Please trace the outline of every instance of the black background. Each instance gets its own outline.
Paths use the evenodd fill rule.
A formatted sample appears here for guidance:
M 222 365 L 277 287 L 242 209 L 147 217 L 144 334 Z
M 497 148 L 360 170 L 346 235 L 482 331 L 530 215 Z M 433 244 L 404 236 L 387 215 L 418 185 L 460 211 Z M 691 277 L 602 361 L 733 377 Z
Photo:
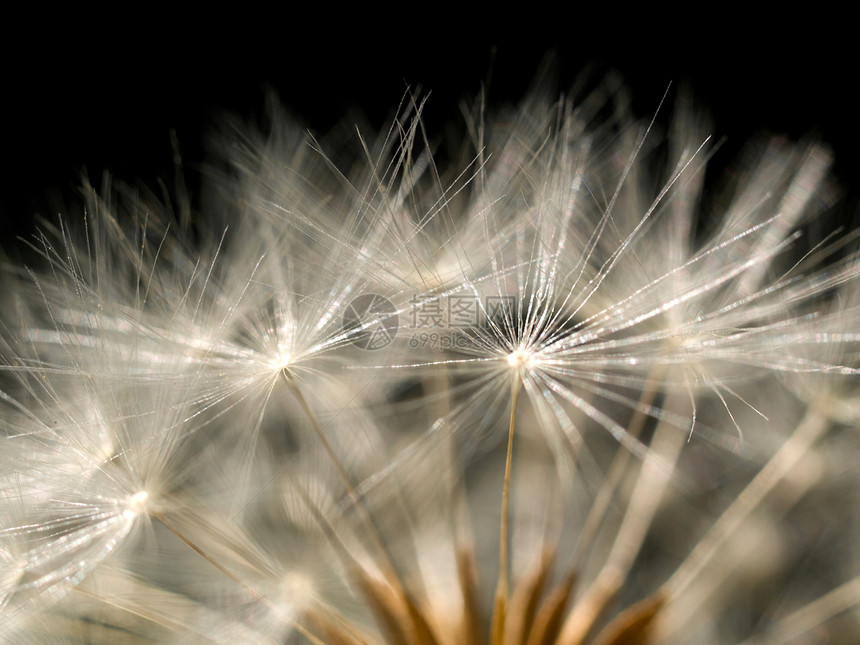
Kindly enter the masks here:
M 844 191 L 843 219 L 852 221 L 857 202 L 858 136 L 854 90 L 856 65 L 852 39 L 838 17 L 807 15 L 751 23 L 740 13 L 690 20 L 671 14 L 626 15 L 614 6 L 586 17 L 581 11 L 541 13 L 538 6 L 522 5 L 501 26 L 434 7 L 434 16 L 426 17 L 427 7 L 415 6 L 413 15 L 344 15 L 328 4 L 313 16 L 284 18 L 272 13 L 197 15 L 180 19 L 168 13 L 120 18 L 112 16 L 37 16 L 18 25 L 9 23 L 3 46 L 2 190 L 0 194 L 0 220 L 6 223 L 0 246 L 8 251 L 16 235 L 29 235 L 36 215 L 52 218 L 75 201 L 82 171 L 97 179 L 105 169 L 121 179 L 152 185 L 158 177 L 172 175 L 170 131 L 175 131 L 188 167 L 205 157 L 204 138 L 223 109 L 256 120 L 264 113 L 264 87 L 273 88 L 287 107 L 315 132 L 324 133 L 357 107 L 376 126 L 384 125 L 408 86 L 432 93 L 425 115 L 430 131 L 459 116 L 458 101 L 476 96 L 482 81 L 489 79 L 489 103 L 513 102 L 522 97 L 546 54 L 554 51 L 554 71 L 561 89 L 571 84 L 586 65 L 619 71 L 635 94 L 634 108 L 643 116 L 652 115 L 669 83 L 689 85 L 714 118 L 714 135 L 726 138 L 727 157 L 756 131 L 784 133 L 793 138 L 814 134 L 832 145 L 836 156 L 835 174 Z

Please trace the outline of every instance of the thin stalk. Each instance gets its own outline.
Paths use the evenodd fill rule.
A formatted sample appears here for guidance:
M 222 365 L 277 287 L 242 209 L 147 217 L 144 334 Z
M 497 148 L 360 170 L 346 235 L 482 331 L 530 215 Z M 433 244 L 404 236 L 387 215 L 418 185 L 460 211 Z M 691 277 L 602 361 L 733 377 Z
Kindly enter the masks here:
M 128 614 L 174 631 L 180 631 L 185 627 L 176 621 L 164 616 L 159 616 L 145 610 L 143 606 L 135 608 L 122 604 L 117 600 L 105 597 L 79 587 L 75 587 L 74 592 L 81 594 L 98 601 L 108 606 Z M 128 630 L 127 625 L 122 628 Z
M 511 384 L 511 407 L 501 508 L 499 562 L 499 571 L 495 595 L 492 623 L 491 641 L 492 645 L 499 645 L 503 642 L 508 592 L 508 548 L 510 515 L 509 508 L 513 445 L 515 424 L 518 400 L 522 382 L 520 372 L 517 370 L 513 372 Z
M 580 566 L 593 542 L 606 514 L 615 491 L 622 478 L 628 471 L 627 467 L 632 453 L 620 444 L 602 484 L 589 511 L 578 539 L 573 559 L 574 568 Z M 639 405 L 627 428 L 628 435 L 633 438 L 638 438 L 645 424 L 647 415 L 643 410 L 649 407 L 653 402 L 657 392 L 659 383 L 666 368 L 657 365 L 652 371 L 640 396 Z
M 292 627 L 310 641 L 314 645 L 326 645 L 326 643 L 317 637 L 311 632 L 307 629 L 296 623 L 292 623 Z
M 584 642 L 619 591 L 641 548 L 658 506 L 669 483 L 678 457 L 685 442 L 685 434 L 672 424 L 664 420 L 659 423 L 635 484 L 632 495 L 606 562 L 582 599 L 578 601 L 573 612 L 565 623 L 560 641 L 565 643 L 576 644 Z M 676 396 L 670 396 L 667 408 L 672 409 L 677 407 Z
M 387 568 L 386 573 L 394 574 L 394 569 L 383 543 L 369 512 L 361 500 L 345 467 L 328 440 L 322 426 L 308 404 L 298 384 L 282 369 L 281 374 L 300 406 L 311 423 L 316 437 L 320 439 L 328 455 L 335 467 L 346 488 L 351 501 L 359 511 L 371 537 Z
M 254 596 L 256 599 L 271 604 L 254 589 L 231 572 L 204 551 L 180 531 L 161 514 L 157 512 L 150 512 L 150 516 L 158 521 L 200 556 L 237 584 L 241 586 Z
M 779 621 L 772 633 L 768 635 L 767 643 L 779 643 L 790 642 L 802 634 L 811 632 L 814 628 L 840 613 L 860 604 L 860 577 L 856 577 L 827 593 Z M 751 645 L 764 643 L 762 639 L 750 639 L 740 645 Z
M 263 603 L 272 609 L 278 611 L 277 607 L 268 599 L 263 596 L 255 589 L 242 580 L 218 562 L 179 530 L 161 514 L 157 512 L 150 512 L 150 516 L 158 521 L 196 553 L 231 580 L 250 594 L 257 600 Z M 293 621 L 289 621 L 290 626 L 303 635 L 315 645 L 326 645 L 304 627 Z
M 346 469 L 326 437 L 322 426 L 308 404 L 299 386 L 283 369 L 281 374 L 314 428 L 315 435 L 320 438 L 327 453 L 334 464 L 347 490 L 351 500 L 357 509 L 380 558 L 379 564 L 387 581 L 401 598 L 412 602 L 404 587 L 383 542 L 370 513 L 360 498 Z
M 321 425 L 308 404 L 301 390 L 292 378 L 289 377 L 285 370 L 281 370 L 280 373 L 302 409 L 314 428 L 315 436 L 320 439 L 325 449 L 335 466 L 347 489 L 353 503 L 357 503 L 357 494 L 347 471 L 339 458 L 334 451 L 325 434 Z

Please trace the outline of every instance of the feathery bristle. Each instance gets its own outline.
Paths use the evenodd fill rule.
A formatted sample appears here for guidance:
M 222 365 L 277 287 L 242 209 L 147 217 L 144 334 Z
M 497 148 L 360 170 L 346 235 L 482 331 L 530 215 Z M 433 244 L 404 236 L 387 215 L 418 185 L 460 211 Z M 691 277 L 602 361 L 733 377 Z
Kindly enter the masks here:
M 796 637 L 847 645 L 860 639 L 856 514 L 851 509 L 857 492 L 860 344 L 860 263 L 852 230 L 825 234 L 831 154 L 823 143 L 756 142 L 722 194 L 710 194 L 713 134 L 687 94 L 669 92 L 646 121 L 634 116 L 618 84 L 609 81 L 591 94 L 552 101 L 539 88 L 520 107 L 493 118 L 482 107 L 467 114 L 464 164 L 448 167 L 424 130 L 425 99 L 406 93 L 394 122 L 377 136 L 357 133 L 352 161 L 275 110 L 269 134 L 235 130 L 223 148 L 213 213 L 192 217 L 182 188 L 176 207 L 115 184 L 87 190 L 87 219 L 44 224 L 31 243 L 38 257 L 33 267 L 6 266 L 8 308 L 0 320 L 0 641 L 11 643 L 304 643 L 342 645 L 635 645 L 784 641 Z

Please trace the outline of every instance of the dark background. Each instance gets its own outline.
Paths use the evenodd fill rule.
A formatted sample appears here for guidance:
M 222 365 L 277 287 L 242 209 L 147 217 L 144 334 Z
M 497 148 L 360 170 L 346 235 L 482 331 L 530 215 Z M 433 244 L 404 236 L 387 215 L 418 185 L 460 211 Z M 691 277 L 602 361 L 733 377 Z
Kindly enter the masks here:
M 430 131 L 459 116 L 458 101 L 476 96 L 481 82 L 489 79 L 489 103 L 513 102 L 522 97 L 547 52 L 555 52 L 554 71 L 561 89 L 570 85 L 586 66 L 620 72 L 634 92 L 634 107 L 643 117 L 652 115 L 669 83 L 689 85 L 714 117 L 714 135 L 727 138 L 723 155 L 727 160 L 753 132 L 785 133 L 794 139 L 811 133 L 830 143 L 836 154 L 835 174 L 846 196 L 841 207 L 845 221 L 853 220 L 857 202 L 858 132 L 854 91 L 856 62 L 851 36 L 839 35 L 840 18 L 805 16 L 753 25 L 738 13 L 678 26 L 679 15 L 630 16 L 607 7 L 607 15 L 569 18 L 557 13 L 512 17 L 503 28 L 450 13 L 432 19 L 388 16 L 386 21 L 342 15 L 327 5 L 317 16 L 287 21 L 272 14 L 207 16 L 179 21 L 169 14 L 121 19 L 101 15 L 96 22 L 52 16 L 49 28 L 37 22 L 9 26 L 3 49 L 2 123 L 3 167 L 0 195 L 1 248 L 8 250 L 17 235 L 29 235 L 36 215 L 51 217 L 75 203 L 82 171 L 96 181 L 105 169 L 123 180 L 150 184 L 173 173 L 170 131 L 175 130 L 188 169 L 205 157 L 204 139 L 223 109 L 256 120 L 264 113 L 264 87 L 272 87 L 285 105 L 317 133 L 324 133 L 357 107 L 377 128 L 386 122 L 408 86 L 432 93 L 425 116 Z

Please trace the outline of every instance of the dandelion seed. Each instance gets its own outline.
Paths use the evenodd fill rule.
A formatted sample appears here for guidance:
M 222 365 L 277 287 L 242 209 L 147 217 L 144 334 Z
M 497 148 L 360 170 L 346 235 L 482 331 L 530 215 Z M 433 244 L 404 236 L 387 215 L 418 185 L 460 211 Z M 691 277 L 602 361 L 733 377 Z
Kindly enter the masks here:
M 328 140 L 306 136 L 281 114 L 269 134 L 232 135 L 213 222 L 133 191 L 114 183 L 99 198 L 90 186 L 83 235 L 66 219 L 44 225 L 33 244 L 43 265 L 9 274 L 10 307 L 0 325 L 0 637 L 3 642 L 174 642 L 444 645 L 620 645 L 624 643 L 772 642 L 803 637 L 853 644 L 860 632 L 856 563 L 844 503 L 856 497 L 858 330 L 860 269 L 854 232 L 807 240 L 829 200 L 829 151 L 821 144 L 766 140 L 719 200 L 708 195 L 714 145 L 709 126 L 682 92 L 667 135 L 659 123 L 671 110 L 671 91 L 646 122 L 633 117 L 617 82 L 609 79 L 589 96 L 552 102 L 540 90 L 493 125 L 482 105 L 467 116 L 468 146 L 461 165 L 448 170 L 424 131 L 425 100 L 407 93 L 390 128 L 373 138 L 360 128 L 350 166 Z M 702 210 L 722 214 L 703 225 Z
M 527 350 L 517 350 L 508 355 L 507 360 L 508 364 L 512 367 L 528 367 L 538 360 L 536 356 Z
M 122 512 L 125 518 L 130 520 L 145 512 L 149 494 L 144 489 L 133 494 L 128 500 L 126 510 Z

